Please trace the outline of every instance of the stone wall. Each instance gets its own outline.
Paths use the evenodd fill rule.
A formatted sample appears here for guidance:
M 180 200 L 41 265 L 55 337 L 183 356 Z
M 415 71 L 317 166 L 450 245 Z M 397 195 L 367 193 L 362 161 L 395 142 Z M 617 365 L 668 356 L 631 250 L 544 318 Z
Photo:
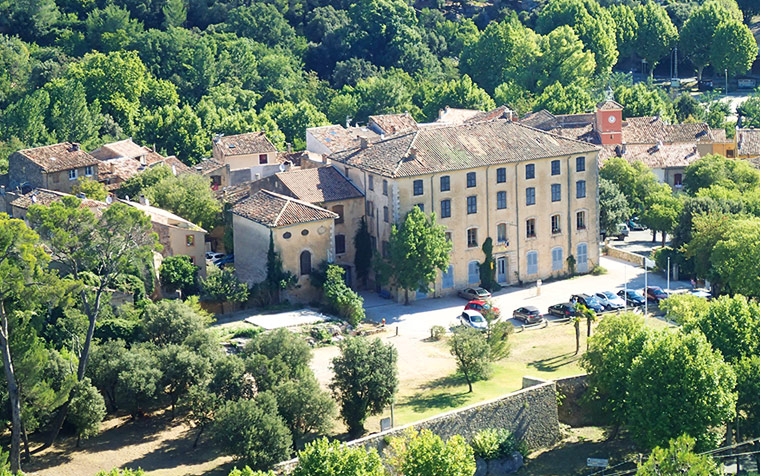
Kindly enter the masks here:
M 381 455 L 389 438 L 399 435 L 411 426 L 417 430 L 427 429 L 445 439 L 458 434 L 470 440 L 478 431 L 489 428 L 507 428 L 530 449 L 552 446 L 560 440 L 560 434 L 555 382 L 533 379 L 532 386 L 495 399 L 448 412 L 414 423 L 371 435 L 366 437 L 348 442 L 348 446 L 363 446 L 367 448 L 375 448 Z M 280 464 L 277 468 L 279 472 L 288 472 L 298 461 L 294 459 Z
M 588 391 L 588 386 L 587 375 L 581 375 L 563 378 L 555 381 L 560 403 L 559 402 L 558 413 L 559 421 L 572 427 L 579 427 L 595 425 L 601 423 L 599 420 L 599 412 L 594 411 L 594 405 L 589 404 L 585 399 Z
M 605 246 L 607 256 L 625 261 L 634 264 L 638 266 L 644 266 L 644 257 L 640 255 L 633 253 L 628 252 L 617 248 L 609 244 Z

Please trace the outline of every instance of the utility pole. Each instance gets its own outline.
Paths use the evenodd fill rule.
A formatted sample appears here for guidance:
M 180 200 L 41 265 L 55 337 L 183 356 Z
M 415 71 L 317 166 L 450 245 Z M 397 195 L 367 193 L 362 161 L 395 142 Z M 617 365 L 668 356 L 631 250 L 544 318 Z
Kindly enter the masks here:
M 646 318 L 648 314 L 648 298 L 647 294 L 648 282 L 648 268 L 647 264 L 646 259 L 646 257 L 644 262 L 645 272 L 645 286 L 644 290 L 645 306 L 645 310 L 644 317 Z
M 624 302 L 624 310 L 627 311 L 627 265 L 625 265 L 624 268 L 624 294 L 623 298 Z
M 668 260 L 667 279 L 667 290 L 669 293 L 670 289 L 670 274 L 671 270 L 670 265 L 670 257 L 668 257 L 667 262 Z
M 725 88 L 726 98 L 728 95 L 728 82 L 727 69 L 724 69 L 725 75 Z

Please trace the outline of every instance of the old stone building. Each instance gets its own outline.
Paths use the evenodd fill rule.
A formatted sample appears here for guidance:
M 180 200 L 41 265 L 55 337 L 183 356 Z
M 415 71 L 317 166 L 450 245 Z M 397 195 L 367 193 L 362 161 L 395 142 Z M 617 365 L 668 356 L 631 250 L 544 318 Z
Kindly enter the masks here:
M 247 181 L 256 180 L 273 174 L 280 171 L 281 164 L 277 150 L 263 132 L 251 132 L 242 134 L 225 136 L 221 135 L 217 136 L 213 139 L 213 159 L 223 166 L 228 166 L 226 170 L 228 175 L 227 184 L 232 185 Z
M 97 180 L 99 171 L 99 160 L 81 149 L 80 145 L 76 143 L 65 142 L 46 146 L 22 150 L 12 153 L 9 158 L 7 186 L 10 191 L 18 189 L 25 193 L 35 188 L 39 188 L 70 193 L 79 178 L 83 177 Z
M 188 173 L 193 171 L 174 156 L 165 157 L 150 148 L 138 145 L 130 138 L 123 140 L 106 144 L 91 152 L 91 155 L 100 161 L 98 168 L 98 180 L 105 185 L 108 190 L 116 190 L 125 182 L 131 178 L 155 166 L 163 165 L 167 167 L 176 175 Z
M 433 293 L 437 295 L 450 294 L 465 286 L 479 283 L 479 264 L 484 257 L 481 247 L 487 236 L 493 239 L 497 280 L 504 285 L 566 275 L 569 270 L 568 257 L 573 256 L 577 272 L 588 272 L 598 263 L 598 248 L 597 147 L 584 142 L 565 138 L 504 119 L 447 126 L 437 125 L 391 136 L 372 142 L 364 139 L 358 146 L 330 155 L 328 160 L 366 195 L 366 218 L 380 253 L 386 254 L 391 226 L 400 222 L 415 205 L 427 212 L 435 212 L 439 223 L 445 226 L 453 247 L 450 268 L 436 279 Z

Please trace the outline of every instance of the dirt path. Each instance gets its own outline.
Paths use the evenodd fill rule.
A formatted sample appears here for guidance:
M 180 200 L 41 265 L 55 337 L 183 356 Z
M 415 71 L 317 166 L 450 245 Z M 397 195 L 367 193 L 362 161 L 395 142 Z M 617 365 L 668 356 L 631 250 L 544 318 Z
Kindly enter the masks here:
M 63 438 L 53 447 L 33 456 L 32 461 L 24 466 L 25 474 L 39 476 L 91 476 L 102 470 L 107 471 L 115 467 L 141 468 L 152 476 L 198 476 L 203 475 L 226 476 L 233 466 L 230 458 L 220 455 L 202 438 L 197 449 L 192 448 L 195 431 L 186 424 L 171 420 L 167 415 L 160 414 L 133 422 L 126 417 L 111 418 L 103 423 L 101 434 L 96 437 L 82 442 L 80 449 L 75 447 L 75 438 Z

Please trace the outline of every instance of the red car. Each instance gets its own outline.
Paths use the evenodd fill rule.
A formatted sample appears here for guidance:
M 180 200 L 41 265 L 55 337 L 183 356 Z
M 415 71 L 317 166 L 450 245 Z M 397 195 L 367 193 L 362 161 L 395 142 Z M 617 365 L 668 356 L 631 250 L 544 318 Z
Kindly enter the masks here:
M 484 310 L 488 310 L 491 306 L 489 302 L 482 300 L 473 300 L 469 301 L 465 307 L 465 310 L 474 310 L 483 313 Z M 493 306 L 493 311 L 496 315 L 500 315 L 500 310 Z

